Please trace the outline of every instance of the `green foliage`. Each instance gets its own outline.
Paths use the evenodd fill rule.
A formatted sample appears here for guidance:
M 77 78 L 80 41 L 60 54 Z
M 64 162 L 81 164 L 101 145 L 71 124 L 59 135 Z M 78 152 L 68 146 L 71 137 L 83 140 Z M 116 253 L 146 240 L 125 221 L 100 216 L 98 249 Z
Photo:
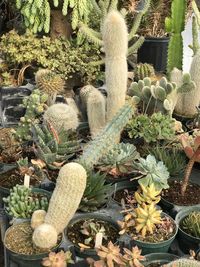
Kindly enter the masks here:
M 44 112 L 45 103 L 47 100 L 48 96 L 40 91 L 41 90 L 37 89 L 32 92 L 30 96 L 28 96 L 23 99 L 23 103 L 22 105 L 26 110 L 24 117 L 21 117 L 16 130 L 16 136 L 19 141 L 30 140 L 31 136 L 30 132 L 32 125 L 39 122 L 41 114 Z
M 168 148 L 164 146 L 157 146 L 155 147 L 149 147 L 148 150 L 148 154 L 150 154 L 154 156 L 158 161 L 162 161 L 167 168 L 170 174 L 170 176 L 177 176 L 183 173 L 186 166 L 186 159 L 182 151 L 176 148 Z
M 181 225 L 181 229 L 183 230 L 194 237 L 199 238 L 200 238 L 200 212 L 194 211 L 193 211 L 186 217 L 182 220 Z
M 131 119 L 131 120 L 127 126 L 127 130 L 130 138 L 144 138 L 145 143 L 157 142 L 161 140 L 170 140 L 174 138 L 175 138 L 175 132 L 174 121 L 171 117 L 167 115 L 163 115 L 160 113 L 154 113 L 153 115 L 149 116 L 145 114 L 142 114 L 135 117 Z
M 185 0 L 174 0 L 172 1 L 171 10 L 171 17 L 167 17 L 165 22 L 166 26 L 166 30 L 171 34 L 170 39 L 168 51 L 168 59 L 167 70 L 168 74 L 175 68 L 182 69 L 183 51 L 183 39 L 181 34 L 185 27 L 186 12 L 187 6 L 187 1 Z
M 100 169 L 105 171 L 109 171 L 113 169 L 118 173 L 126 173 L 130 172 L 133 168 L 132 169 L 133 163 L 134 161 L 139 158 L 139 154 L 136 150 L 136 148 L 133 144 L 123 143 L 119 143 L 121 144 L 117 144 L 99 161 L 98 165 Z
M 80 203 L 79 210 L 86 212 L 94 211 L 101 207 L 108 202 L 110 196 L 113 190 L 113 188 L 111 184 L 105 184 L 106 180 L 106 175 L 103 175 L 98 172 L 97 173 L 91 172 L 89 172 L 87 176 L 87 185 Z
M 146 159 L 142 158 L 139 159 L 139 162 L 134 164 L 136 169 L 137 170 L 142 174 L 143 178 L 140 178 L 138 182 L 144 187 L 148 187 L 149 186 L 153 183 L 155 187 L 156 191 L 157 190 L 167 189 L 169 187 L 167 181 L 169 177 L 169 173 L 166 167 L 162 161 L 157 162 L 154 156 L 150 155 L 148 155 Z
M 71 15 L 71 24 L 74 31 L 76 29 L 79 21 L 82 20 L 85 22 L 88 22 L 88 18 L 90 11 L 92 7 L 90 1 L 84 0 L 62 0 L 64 1 L 54 0 L 53 2 L 53 6 L 50 5 L 50 1 L 46 0 L 32 0 L 30 1 L 16 0 L 16 6 L 20 11 L 23 16 L 25 26 L 30 29 L 35 33 L 40 32 L 43 30 L 48 33 L 50 29 L 50 22 L 51 8 L 59 7 L 59 4 L 62 4 L 62 12 L 65 17 L 69 10 L 72 10 Z
M 35 124 L 37 125 L 33 125 L 33 139 L 36 145 L 35 152 L 36 156 L 46 164 L 49 168 L 55 169 L 59 167 L 60 167 L 80 149 L 80 145 L 78 141 L 74 139 L 75 140 L 71 139 L 74 138 L 71 134 L 70 136 L 70 131 L 68 132 L 64 131 L 59 134 L 59 137 L 55 129 L 52 129 L 52 127 L 48 127 L 45 125 L 39 125 Z
M 13 216 L 15 218 L 31 218 L 32 213 L 37 210 L 41 209 L 43 210 L 47 210 L 48 206 L 48 198 L 40 193 L 32 192 L 31 188 L 28 188 L 22 185 L 17 185 L 10 190 L 10 194 L 7 198 L 3 198 L 3 200 L 6 206 L 6 211 L 7 211 L 9 215 Z
M 67 80 L 70 78 L 72 78 L 74 73 L 81 78 L 83 82 L 90 82 L 96 79 L 100 72 L 100 68 L 93 63 L 100 60 L 100 52 L 98 48 L 94 45 L 89 45 L 86 43 L 82 44 L 82 46 L 77 46 L 65 40 L 59 39 L 51 40 L 49 37 L 37 38 L 29 32 L 23 35 L 19 35 L 14 31 L 12 31 L 1 37 L 0 48 L 3 57 L 8 65 L 9 69 L 20 69 L 22 65 L 26 65 L 31 64 L 32 66 L 46 68 L 53 71 L 58 74 L 60 74 L 63 79 Z

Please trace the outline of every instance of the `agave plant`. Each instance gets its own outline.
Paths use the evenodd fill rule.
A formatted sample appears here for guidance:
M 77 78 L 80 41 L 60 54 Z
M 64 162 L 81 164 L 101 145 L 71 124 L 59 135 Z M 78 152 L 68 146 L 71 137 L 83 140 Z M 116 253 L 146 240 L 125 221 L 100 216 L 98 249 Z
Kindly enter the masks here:
M 34 125 L 32 130 L 33 134 L 34 143 L 36 144 L 35 149 L 35 153 L 39 160 L 43 161 L 48 167 L 52 169 L 56 169 L 62 166 L 69 159 L 79 150 L 80 150 L 80 144 L 78 140 L 71 140 L 72 138 L 71 133 L 62 132 L 58 135 L 56 131 L 51 125 L 47 126 L 43 124 L 44 125 L 36 125 L 38 124 Z
M 153 183 L 155 187 L 156 191 L 157 190 L 167 189 L 169 187 L 167 181 L 169 177 L 169 173 L 166 167 L 162 161 L 157 162 L 154 156 L 150 155 L 148 155 L 146 159 L 142 158 L 139 159 L 139 162 L 135 163 L 134 165 L 137 170 L 138 170 L 143 178 L 140 178 L 138 182 L 141 186 L 141 184 L 145 187 L 147 187 L 151 185 Z
M 137 159 L 139 158 L 139 154 L 137 151 L 135 146 L 131 144 L 127 143 L 121 143 L 116 145 L 115 145 L 113 149 L 108 152 L 108 154 L 101 159 L 98 165 L 98 168 L 103 171 L 105 171 L 110 174 L 114 176 L 118 176 L 122 174 L 132 173 L 133 169 L 133 162 Z
M 97 173 L 93 172 L 89 172 L 87 178 L 87 183 L 79 208 L 79 210 L 86 212 L 87 211 L 94 211 L 106 204 L 110 197 L 113 190 L 113 186 L 110 184 L 105 184 L 105 180 L 106 176 L 105 174 L 100 174 L 98 171 Z

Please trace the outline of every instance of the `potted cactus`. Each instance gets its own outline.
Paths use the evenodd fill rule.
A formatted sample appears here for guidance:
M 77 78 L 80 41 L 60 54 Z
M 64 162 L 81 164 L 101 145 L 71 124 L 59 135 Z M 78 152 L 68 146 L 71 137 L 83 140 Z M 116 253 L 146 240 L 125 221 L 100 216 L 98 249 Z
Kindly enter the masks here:
M 180 247 L 184 253 L 188 253 L 191 250 L 197 251 L 199 247 L 200 239 L 200 233 L 199 229 L 200 225 L 200 207 L 198 206 L 195 206 L 191 207 L 186 207 L 181 209 L 177 214 L 175 218 L 176 221 L 179 227 L 178 241 Z
M 172 180 L 170 183 L 170 188 L 162 191 L 162 202 L 163 208 L 171 209 L 172 215 L 185 206 L 188 206 L 200 204 L 200 198 L 199 200 L 200 192 L 200 186 L 197 184 L 189 182 L 189 179 L 195 162 L 199 162 L 200 154 L 200 136 L 190 136 L 187 134 L 182 134 L 180 138 L 183 148 L 185 153 L 189 159 L 189 161 L 185 169 L 185 172 L 183 180 Z

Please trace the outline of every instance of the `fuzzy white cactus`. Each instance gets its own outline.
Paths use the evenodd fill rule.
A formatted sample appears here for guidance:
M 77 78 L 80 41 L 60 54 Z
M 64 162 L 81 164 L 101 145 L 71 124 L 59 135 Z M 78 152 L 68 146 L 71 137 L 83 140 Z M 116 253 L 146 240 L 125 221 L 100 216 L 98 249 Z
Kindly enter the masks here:
M 167 267 L 200 267 L 200 262 L 195 260 L 183 258 L 181 259 L 180 259 L 170 262 L 171 263 L 164 265 Z
M 110 121 L 120 108 L 124 105 L 126 96 L 127 86 L 128 73 L 127 64 L 127 60 L 126 58 L 128 50 L 128 32 L 126 24 L 124 19 L 120 13 L 116 11 L 111 11 L 107 16 L 103 28 L 103 38 L 104 48 L 106 56 L 105 60 L 106 72 L 106 80 L 107 94 L 108 92 L 107 99 L 107 121 Z
M 76 211 L 79 205 L 85 189 L 86 185 L 86 181 L 87 175 L 85 170 L 80 164 L 71 162 L 65 165 L 61 168 L 59 173 L 54 191 L 50 200 L 49 207 L 43 224 L 39 225 L 35 230 L 32 238 L 34 243 L 37 247 L 44 248 L 50 248 L 56 245 L 58 236 L 58 234 L 62 233 L 65 227 L 66 227 Z
M 50 106 L 47 110 L 46 110 L 43 116 L 44 120 L 51 123 L 52 126 L 59 132 L 63 129 L 67 131 L 70 129 L 75 130 L 78 126 L 79 122 L 77 112 L 73 107 L 66 104 L 60 103 Z

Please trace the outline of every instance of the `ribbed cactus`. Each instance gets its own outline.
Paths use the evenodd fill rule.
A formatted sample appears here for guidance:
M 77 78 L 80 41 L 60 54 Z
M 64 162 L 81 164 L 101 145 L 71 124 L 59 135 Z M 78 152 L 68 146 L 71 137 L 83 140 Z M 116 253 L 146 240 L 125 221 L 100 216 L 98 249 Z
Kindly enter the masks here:
M 200 267 L 200 262 L 195 260 L 183 258 L 181 259 L 179 259 L 171 262 L 165 265 L 167 267 Z
M 134 80 L 137 81 L 142 80 L 146 77 L 154 77 L 155 75 L 155 71 L 153 66 L 147 63 L 141 63 L 137 65 L 134 71 Z
M 44 69 L 38 70 L 35 76 L 36 84 L 37 88 L 48 95 L 48 99 L 47 104 L 50 105 L 54 104 L 57 94 L 62 92 L 64 89 L 64 81 L 59 75 L 55 73 L 50 70 Z
M 173 0 L 171 6 L 171 17 L 166 18 L 166 29 L 170 34 L 170 40 L 168 50 L 168 58 L 167 71 L 169 75 L 172 70 L 175 67 L 181 70 L 182 69 L 183 51 L 183 39 L 181 34 L 185 27 L 186 9 L 187 5 L 187 1 L 185 0 Z
M 71 219 L 78 208 L 86 186 L 86 181 L 87 175 L 85 170 L 80 164 L 76 163 L 68 163 L 62 167 L 59 173 L 57 180 L 56 187 L 52 195 L 47 213 L 45 217 L 45 222 L 36 228 L 33 234 L 33 241 L 36 246 L 43 248 L 50 248 L 55 245 L 56 245 L 57 241 L 58 234 L 63 232 L 64 229 L 67 225 Z
M 103 36 L 104 48 L 106 56 L 105 60 L 106 62 L 106 80 L 107 94 L 108 92 L 107 99 L 107 120 L 110 121 L 119 109 L 124 105 L 125 101 L 127 86 L 128 71 L 127 66 L 126 56 L 128 48 L 128 33 L 126 24 L 123 18 L 118 11 L 111 11 L 107 16 L 104 24 L 103 31 Z
M 75 130 L 78 126 L 79 123 L 77 114 L 75 110 L 70 106 L 62 103 L 58 103 L 51 106 L 46 110 L 43 117 L 45 121 L 50 122 L 55 129 L 56 129 L 58 133 L 63 129 L 66 131 L 67 131 L 70 129 Z
M 105 126 L 106 122 L 106 100 L 102 93 L 98 90 L 95 87 L 89 95 L 87 105 L 87 113 L 90 130 L 90 132 L 93 139 Z

